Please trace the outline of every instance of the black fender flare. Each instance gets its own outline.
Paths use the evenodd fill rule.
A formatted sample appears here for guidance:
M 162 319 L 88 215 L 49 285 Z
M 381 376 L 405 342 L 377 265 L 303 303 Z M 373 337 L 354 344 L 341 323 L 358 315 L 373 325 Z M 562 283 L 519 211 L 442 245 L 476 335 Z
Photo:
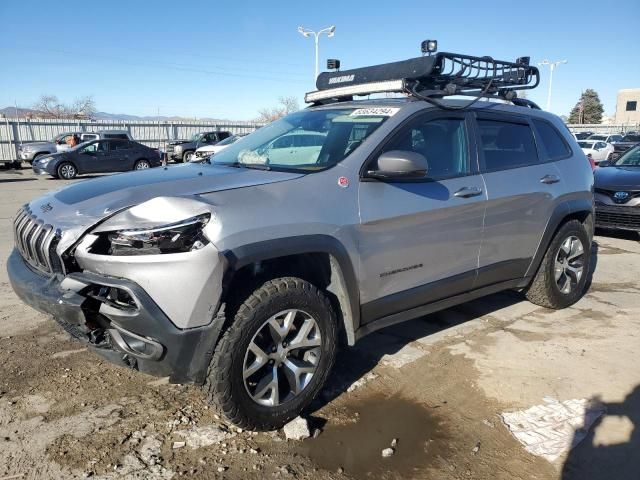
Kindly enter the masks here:
M 551 242 L 558 229 L 564 222 L 567 218 L 574 217 L 580 214 L 586 215 L 587 220 L 591 215 L 591 231 L 587 232 L 591 240 L 593 233 L 594 206 L 593 199 L 583 198 L 577 199 L 567 200 L 558 204 L 554 210 L 548 221 L 536 252 L 526 273 L 525 277 L 529 278 L 536 274 Z
M 241 246 L 221 252 L 228 262 L 227 271 L 232 275 L 241 268 L 256 262 L 305 253 L 326 253 L 335 259 L 339 271 L 341 286 L 346 291 L 348 305 L 350 312 L 341 312 L 349 344 L 355 343 L 355 332 L 360 324 L 359 290 L 356 275 L 350 258 L 342 242 L 330 235 L 318 234 L 312 234 L 267 240 Z

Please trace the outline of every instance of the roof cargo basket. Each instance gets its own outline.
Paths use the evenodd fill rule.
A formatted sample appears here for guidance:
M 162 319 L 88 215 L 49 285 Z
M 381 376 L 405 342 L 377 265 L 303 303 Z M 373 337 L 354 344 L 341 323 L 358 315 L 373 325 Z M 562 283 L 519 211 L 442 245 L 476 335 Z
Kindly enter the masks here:
M 433 55 L 414 58 L 402 61 L 342 71 L 324 72 L 318 76 L 316 84 L 317 90 L 306 94 L 305 101 L 309 103 L 325 103 L 333 101 L 349 100 L 356 96 L 369 95 L 373 93 L 401 92 L 444 106 L 435 99 L 455 95 L 494 98 L 511 101 L 515 104 L 538 108 L 533 102 L 517 98 L 516 91 L 535 88 L 539 83 L 539 72 L 537 68 L 529 65 L 529 57 L 522 57 L 513 62 L 497 60 L 490 57 L 481 57 L 441 52 Z

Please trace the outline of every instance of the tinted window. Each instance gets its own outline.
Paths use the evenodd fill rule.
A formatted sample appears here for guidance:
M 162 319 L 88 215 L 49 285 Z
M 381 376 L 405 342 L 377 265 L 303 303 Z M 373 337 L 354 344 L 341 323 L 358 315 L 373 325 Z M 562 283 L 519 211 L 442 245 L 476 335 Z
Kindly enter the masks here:
M 640 142 L 640 135 L 625 135 L 622 139 L 623 142 Z
M 428 163 L 428 178 L 442 178 L 458 176 L 467 173 L 467 161 L 468 153 L 465 123 L 464 119 L 435 119 L 431 120 L 419 119 L 412 122 L 407 126 L 390 142 L 384 148 L 383 152 L 394 150 L 404 150 L 413 151 L 424 155 Z
M 537 164 L 539 161 L 532 131 L 528 125 L 503 121 L 486 120 L 478 119 L 481 149 L 484 155 L 485 167 L 486 171 L 493 171 Z
M 284 136 L 278 139 L 272 144 L 272 148 L 276 149 L 287 148 L 292 148 L 293 146 L 294 138 L 291 134 L 290 136 Z
M 103 138 L 116 139 L 128 139 L 128 138 L 127 134 L 121 133 L 107 133 L 103 135 L 105 137 Z
M 552 125 L 547 122 L 538 120 L 532 120 L 538 132 L 540 139 L 549 159 L 554 160 L 560 159 L 569 156 L 571 152 L 568 146 L 560 134 Z
M 295 137 L 295 145 L 299 147 L 305 147 L 322 146 L 324 142 L 325 138 L 324 136 L 316 135 L 301 135 Z
M 114 150 L 124 150 L 132 148 L 132 145 L 127 141 L 111 141 L 111 149 Z
M 627 101 L 626 106 L 626 111 L 636 111 L 637 107 L 637 101 Z

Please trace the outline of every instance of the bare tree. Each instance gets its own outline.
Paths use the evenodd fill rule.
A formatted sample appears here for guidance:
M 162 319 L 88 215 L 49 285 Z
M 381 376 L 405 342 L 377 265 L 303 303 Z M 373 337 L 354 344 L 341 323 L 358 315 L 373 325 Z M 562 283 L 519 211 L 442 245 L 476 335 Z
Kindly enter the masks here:
M 291 96 L 287 97 L 280 97 L 278 100 L 278 105 L 271 108 L 264 108 L 258 111 L 259 115 L 256 121 L 267 123 L 272 122 L 288 114 L 299 110 L 299 105 L 298 100 L 294 97 Z
M 32 108 L 37 111 L 43 116 L 53 118 L 67 118 L 78 119 L 90 117 L 96 111 L 95 104 L 92 96 L 86 96 L 77 98 L 70 104 L 65 104 L 60 102 L 57 96 L 53 95 L 42 95 Z

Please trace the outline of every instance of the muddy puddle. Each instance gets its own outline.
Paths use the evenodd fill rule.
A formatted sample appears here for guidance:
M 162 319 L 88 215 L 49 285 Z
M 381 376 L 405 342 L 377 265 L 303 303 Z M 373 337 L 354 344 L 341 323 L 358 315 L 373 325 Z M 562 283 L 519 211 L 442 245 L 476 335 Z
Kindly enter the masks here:
M 419 472 L 434 464 L 439 457 L 446 457 L 449 443 L 447 436 L 433 410 L 413 402 L 397 397 L 374 396 L 350 408 L 351 422 L 335 425 L 328 423 L 323 427 L 323 432 L 318 438 L 305 440 L 300 448 L 300 453 L 308 457 L 321 468 L 333 471 L 343 469 L 345 474 L 354 478 L 413 478 Z M 393 456 L 383 458 L 382 450 L 390 447 L 396 438 Z

